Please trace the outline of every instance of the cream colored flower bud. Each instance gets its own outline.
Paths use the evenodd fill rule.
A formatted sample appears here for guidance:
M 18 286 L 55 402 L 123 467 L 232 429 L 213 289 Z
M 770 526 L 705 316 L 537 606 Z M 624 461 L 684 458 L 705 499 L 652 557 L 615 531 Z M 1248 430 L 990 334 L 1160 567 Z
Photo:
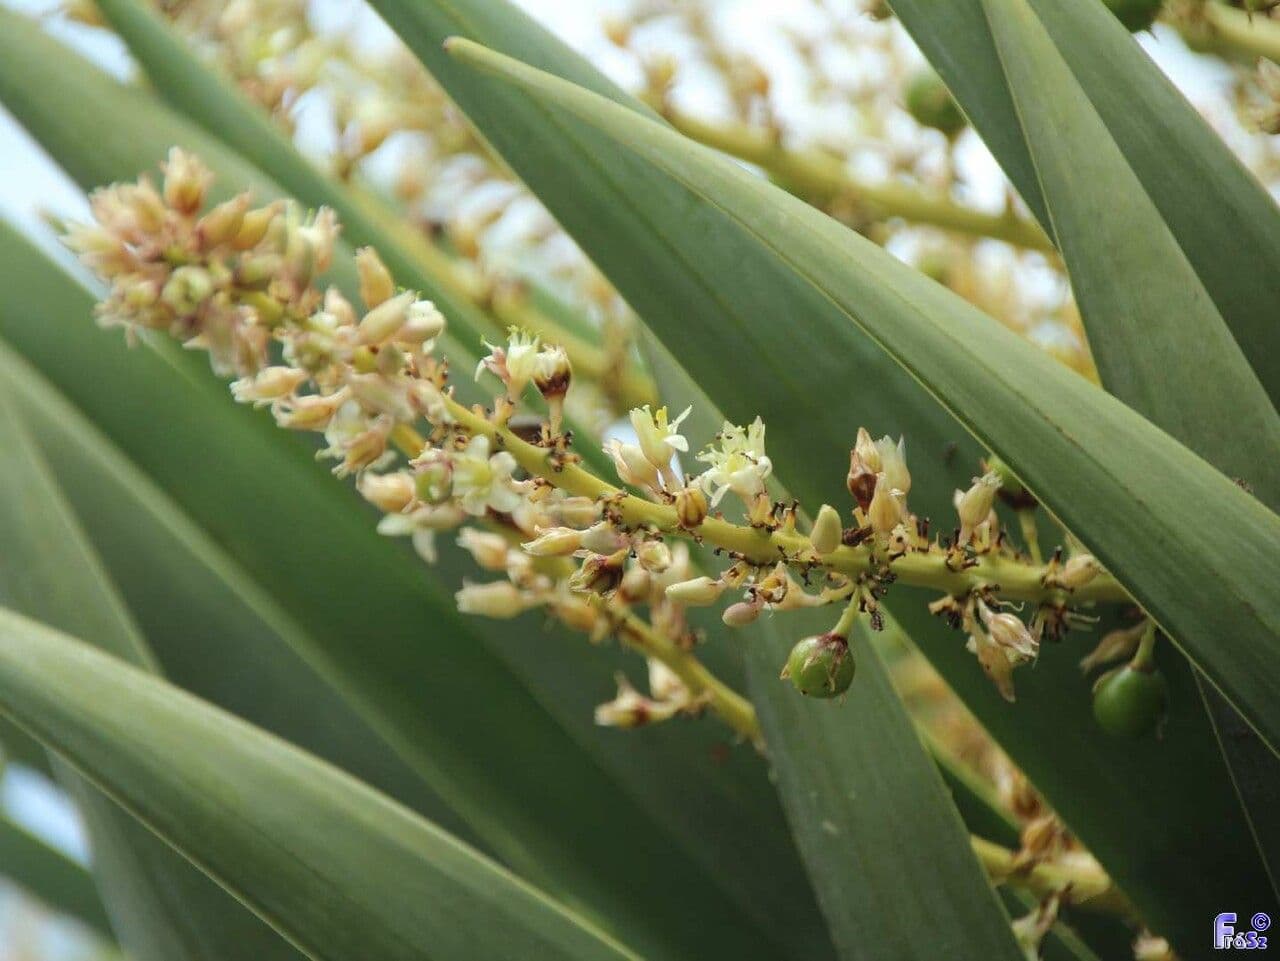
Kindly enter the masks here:
M 638 446 L 625 443 L 615 438 L 608 441 L 604 446 L 603 450 L 612 460 L 619 478 L 622 482 L 631 486 L 657 491 L 661 486 L 659 470 L 651 464 Z
M 204 301 L 212 295 L 214 288 L 213 280 L 209 272 L 202 268 L 188 265 L 177 268 L 165 284 L 161 296 L 162 301 L 179 315 L 194 313 Z
M 890 437 L 886 436 L 876 443 L 882 469 L 890 489 L 900 492 L 903 497 L 911 490 L 911 477 L 906 463 L 905 448 L 905 438 L 900 438 L 896 446 Z
M 878 534 L 889 534 L 901 522 L 901 516 L 899 506 L 885 479 L 885 473 L 878 473 L 876 480 L 875 492 L 867 511 L 870 527 Z
M 198 236 L 204 244 L 211 247 L 230 242 L 237 236 L 241 229 L 250 203 L 250 194 L 245 192 L 215 207 L 198 221 L 196 228 Z
M 547 556 L 554 557 L 571 555 L 582 547 L 582 532 L 568 527 L 557 527 L 549 528 L 539 527 L 534 530 L 537 536 L 534 540 L 523 543 L 522 547 L 528 554 L 540 557 Z
M 193 215 L 203 206 L 206 192 L 213 178 L 208 168 L 194 155 L 177 147 L 172 147 L 162 168 L 164 173 L 163 197 L 166 203 L 175 210 L 185 215 Z
M 811 543 L 816 553 L 821 557 L 832 553 L 842 544 L 843 526 L 839 513 L 830 505 L 824 504 L 820 509 L 812 530 L 810 536 Z
M 518 616 L 526 610 L 529 605 L 521 591 L 507 580 L 480 584 L 467 584 L 454 595 L 458 609 L 461 613 L 483 616 L 498 619 L 510 619 Z
M 345 400 L 345 393 L 330 396 L 310 395 L 291 399 L 286 406 L 276 407 L 273 411 L 276 422 L 280 427 L 297 430 L 324 430 L 332 420 L 337 410 Z
M 627 729 L 670 718 L 679 710 L 680 705 L 676 703 L 655 701 L 640 694 L 620 673 L 617 677 L 618 693 L 614 700 L 597 706 L 594 717 L 596 724 Z
M 700 488 L 691 487 L 680 490 L 676 495 L 674 506 L 680 526 L 687 530 L 695 529 L 706 519 L 708 512 L 708 504 L 706 496 Z
M 729 606 L 722 614 L 722 622 L 728 627 L 739 627 L 748 625 L 757 620 L 762 609 L 763 605 L 757 602 L 743 601 Z
M 996 493 L 1001 485 L 999 475 L 991 471 L 979 478 L 975 478 L 971 487 L 961 495 L 957 503 L 957 511 L 961 525 L 960 544 L 966 544 L 971 539 L 974 529 L 986 522 L 992 510 Z
M 618 588 L 618 594 L 621 599 L 631 604 L 637 603 L 647 600 L 651 592 L 652 581 L 651 576 L 648 572 L 638 565 L 632 565 L 626 569 Z
M 686 703 L 691 699 L 689 690 L 671 668 L 657 658 L 648 658 L 648 684 L 651 696 L 658 701 L 667 702 Z
M 643 542 L 636 550 L 637 561 L 642 568 L 648 572 L 659 574 L 664 573 L 670 566 L 672 562 L 672 555 L 669 547 L 661 541 L 652 540 Z
M 366 314 L 359 323 L 357 330 L 357 342 L 366 345 L 379 345 L 393 338 L 407 322 L 410 305 L 415 301 L 415 294 L 409 290 L 381 303 Z
M 386 513 L 399 513 L 409 506 L 415 499 L 415 490 L 412 477 L 406 472 L 399 472 L 387 474 L 378 474 L 367 472 L 360 476 L 357 486 L 360 493 L 368 501 Z
M 252 403 L 259 407 L 271 402 L 291 395 L 308 377 L 306 372 L 295 368 L 284 366 L 271 366 L 257 372 L 254 376 L 240 379 L 230 385 L 233 398 L 239 403 Z
M 690 606 L 704 606 L 712 604 L 719 598 L 725 587 L 720 581 L 707 576 L 702 576 L 689 580 L 669 585 L 664 592 L 668 600 Z
M 993 642 L 1001 648 L 1012 663 L 1019 663 L 1033 659 L 1038 655 L 1039 641 L 1030 631 L 1020 618 L 1010 613 L 993 611 L 988 605 L 979 601 L 977 606 L 979 615 Z
M 612 554 L 627 546 L 627 538 L 623 535 L 607 521 L 601 521 L 579 535 L 582 549 L 601 554 Z
M 551 506 L 555 515 L 564 525 L 578 529 L 588 528 L 599 520 L 601 511 L 600 505 L 593 499 L 585 496 L 572 496 L 556 502 Z
M 604 619 L 598 609 L 588 600 L 572 595 L 567 595 L 556 598 L 550 605 L 551 609 L 555 616 L 571 629 L 593 635 Z
M 511 549 L 507 540 L 500 534 L 471 527 L 464 527 L 458 532 L 457 545 L 469 553 L 479 566 L 490 571 L 506 571 L 508 562 L 508 556 Z
M 264 207 L 247 211 L 244 215 L 239 229 L 232 242 L 233 246 L 239 250 L 248 250 L 258 245 L 263 240 L 276 217 L 280 212 L 281 204 L 273 204 Z
M 535 386 L 544 398 L 563 397 L 569 388 L 572 376 L 572 368 L 568 357 L 564 349 L 557 345 L 543 346 L 537 355 L 533 379 Z
M 1079 554 L 1068 559 L 1061 571 L 1057 573 L 1054 579 L 1060 586 L 1073 590 L 1084 586 L 1093 580 L 1101 571 L 1101 566 L 1094 556 L 1087 554 Z
M 858 431 L 853 452 L 865 468 L 875 475 L 883 471 L 880 448 L 865 428 L 860 427 Z
M 568 579 L 568 585 L 573 591 L 609 596 L 615 592 L 620 584 L 624 575 L 627 552 L 623 550 L 611 555 L 589 554 L 584 560 L 580 568 Z
M 437 309 L 431 300 L 416 300 L 410 305 L 405 323 L 394 339 L 404 344 L 421 345 L 433 340 L 441 335 L 446 327 L 446 320 L 443 314 Z

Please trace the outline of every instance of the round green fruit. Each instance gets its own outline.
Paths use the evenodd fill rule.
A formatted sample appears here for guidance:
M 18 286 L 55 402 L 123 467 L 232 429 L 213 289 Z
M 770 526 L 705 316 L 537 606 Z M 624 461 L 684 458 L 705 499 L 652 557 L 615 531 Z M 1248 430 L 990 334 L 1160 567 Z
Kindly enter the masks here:
M 1130 32 L 1137 32 L 1148 29 L 1154 22 L 1163 4 L 1163 0 L 1104 0 L 1105 4 Z
M 801 694 L 818 698 L 831 698 L 844 693 L 849 687 L 855 675 L 855 661 L 846 639 L 837 635 L 827 634 L 803 639 L 794 646 L 789 656 L 783 674 Z
M 930 68 L 924 68 L 911 77 L 907 85 L 905 93 L 905 105 L 912 117 L 921 124 L 939 130 L 951 138 L 963 130 L 967 122 L 945 84 L 936 72 Z
M 1094 689 L 1092 709 L 1095 719 L 1106 732 L 1118 737 L 1138 738 L 1154 730 L 1164 713 L 1167 701 L 1167 685 L 1159 670 L 1142 670 L 1126 665 L 1103 676 Z

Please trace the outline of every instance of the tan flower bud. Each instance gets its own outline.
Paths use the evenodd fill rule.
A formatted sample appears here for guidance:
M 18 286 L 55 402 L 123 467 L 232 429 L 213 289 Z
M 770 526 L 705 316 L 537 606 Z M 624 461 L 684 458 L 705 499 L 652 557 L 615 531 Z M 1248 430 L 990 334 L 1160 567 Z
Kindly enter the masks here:
M 277 425 L 287 429 L 302 430 L 324 430 L 330 423 L 338 408 L 345 401 L 345 395 L 338 394 L 329 396 L 311 395 L 291 399 L 286 405 L 275 408 L 273 412 Z
M 165 202 L 173 209 L 185 215 L 193 215 L 203 206 L 207 189 L 213 178 L 212 174 L 196 156 L 177 147 L 172 147 L 169 152 L 167 159 L 162 165 L 164 176 L 163 194 Z
M 640 566 L 649 573 L 663 574 L 670 566 L 672 562 L 672 555 L 669 547 L 661 541 L 652 540 L 643 542 L 636 550 L 637 560 Z
M 179 315 L 194 313 L 204 301 L 212 295 L 214 288 L 212 277 L 206 269 L 193 266 L 183 266 L 176 269 L 165 284 L 161 296 L 162 301 Z
M 706 576 L 702 576 L 689 580 L 669 585 L 664 592 L 668 600 L 690 606 L 704 606 L 714 603 L 726 587 L 720 581 Z
M 686 530 L 696 529 L 706 519 L 708 511 L 708 505 L 706 497 L 700 488 L 691 487 L 680 490 L 676 495 L 674 505 L 679 525 Z
M 274 203 L 264 207 L 247 211 L 244 215 L 239 229 L 232 242 L 233 246 L 239 250 L 248 250 L 258 245 L 265 237 L 272 223 L 280 212 L 281 204 Z
M 877 442 L 876 446 L 880 457 L 881 469 L 890 488 L 898 492 L 905 498 L 911 487 L 911 477 L 906 463 L 905 448 L 905 438 L 900 438 L 896 446 L 890 437 L 886 436 Z
M 372 310 L 395 295 L 395 286 L 392 276 L 373 247 L 362 247 L 356 252 L 355 259 L 359 282 L 359 294 L 367 309 Z
M 555 502 L 552 508 L 555 515 L 564 525 L 578 529 L 589 527 L 598 521 L 600 517 L 600 505 L 593 499 L 583 496 L 574 496 Z
M 368 501 L 386 513 L 399 513 L 409 506 L 415 498 L 414 482 L 407 472 L 398 472 L 382 475 L 366 471 L 359 479 L 357 486 L 360 493 Z
M 810 541 L 816 553 L 820 556 L 825 556 L 833 552 L 840 546 L 843 532 L 843 527 L 839 513 L 831 505 L 824 504 L 820 509 L 810 534 Z
M 957 511 L 961 524 L 960 545 L 967 544 L 978 526 L 986 522 L 992 510 L 996 493 L 1001 483 L 999 476 L 993 472 L 988 472 L 979 478 L 975 478 L 971 487 L 961 495 L 957 503 Z
M 550 604 L 551 609 L 555 616 L 571 629 L 584 633 L 593 634 L 603 619 L 596 607 L 587 600 L 576 596 L 568 595 L 559 597 Z
M 415 298 L 414 292 L 407 291 L 383 302 L 368 312 L 361 320 L 357 329 L 357 341 L 362 344 L 371 345 L 378 345 L 395 337 L 407 320 L 409 308 Z
M 1101 566 L 1094 556 L 1087 554 L 1079 554 L 1068 559 L 1061 571 L 1056 574 L 1054 579 L 1057 584 L 1070 590 L 1084 586 L 1093 580 L 1101 571 Z
M 608 521 L 601 521 L 579 535 L 581 540 L 581 548 L 591 552 L 601 554 L 613 554 L 627 546 L 627 538 L 623 535 Z
M 726 626 L 733 627 L 745 626 L 757 620 L 763 606 L 760 602 L 741 601 L 730 606 L 722 613 L 722 621 Z
M 272 366 L 259 371 L 252 377 L 239 379 L 230 385 L 234 400 L 241 403 L 252 403 L 256 406 L 262 406 L 266 404 L 291 395 L 308 377 L 307 372 L 286 366 Z
M 507 580 L 478 584 L 467 584 L 454 595 L 458 609 L 462 613 L 500 619 L 510 619 L 518 616 L 526 610 L 529 605 L 521 591 Z
M 243 226 L 245 215 L 249 208 L 250 196 L 246 191 L 215 207 L 198 221 L 196 228 L 197 234 L 204 246 L 212 247 L 227 243 L 237 236 Z
M 442 335 L 446 327 L 445 317 L 435 306 L 433 302 L 426 300 L 417 300 L 410 305 L 405 323 L 395 338 L 399 342 L 407 345 L 420 346 Z
M 558 346 L 545 346 L 537 353 L 533 382 L 544 398 L 564 397 L 570 385 L 572 374 L 572 368 L 568 357 L 563 348 Z
M 872 439 L 868 431 L 861 426 L 858 431 L 854 447 L 852 453 L 857 456 L 863 467 L 875 474 L 882 472 L 884 468 L 881 459 L 880 447 Z
M 534 532 L 538 535 L 534 540 L 526 542 L 522 545 L 526 552 L 534 556 L 569 556 L 582 547 L 582 532 L 566 527 L 543 528 L 538 526 Z
M 870 527 L 878 534 L 890 534 L 902 519 L 897 501 L 885 480 L 885 475 L 881 473 L 876 476 L 875 492 L 867 511 Z
M 611 555 L 591 554 L 585 558 L 580 568 L 569 579 L 568 584 L 571 590 L 608 596 L 614 593 L 620 584 L 625 571 L 626 551 L 622 550 Z
M 488 571 L 506 571 L 508 562 L 508 556 L 511 549 L 507 540 L 500 534 L 481 530 L 471 527 L 464 527 L 459 532 L 457 540 L 458 546 L 469 552 L 479 566 Z

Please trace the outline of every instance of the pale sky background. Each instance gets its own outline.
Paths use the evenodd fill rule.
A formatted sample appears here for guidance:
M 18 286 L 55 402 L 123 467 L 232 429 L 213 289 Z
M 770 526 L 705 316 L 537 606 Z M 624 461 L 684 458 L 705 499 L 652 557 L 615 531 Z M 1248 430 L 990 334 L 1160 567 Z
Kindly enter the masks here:
M 27 227 L 32 235 L 51 248 L 55 246 L 37 217 L 41 208 L 63 215 L 82 216 L 85 210 L 84 197 L 0 107 L 0 216 Z M 61 795 L 38 776 L 13 767 L 0 779 L 0 805 L 19 821 L 68 852 L 83 859 L 87 849 L 73 810 Z M 618 5 L 601 0 L 517 0 L 576 47 L 604 53 L 603 68 L 625 84 L 635 67 L 621 55 L 610 56 L 599 26 L 604 15 Z M 1229 81 L 1229 72 L 1220 64 L 1189 52 L 1172 31 L 1158 27 L 1155 34 L 1142 37 L 1143 46 L 1193 100 L 1216 96 Z M 722 0 L 735 9 L 736 37 L 765 60 L 785 5 L 765 0 Z M 973 201 L 985 206 L 999 206 L 1004 196 L 999 170 L 975 136 L 964 144 L 960 163 Z M 129 61 L 120 44 L 104 34 L 73 26 L 58 32 L 82 50 L 123 77 L 129 71 Z M 375 36 L 385 28 L 353 0 L 326 0 L 322 8 L 323 21 L 337 28 L 354 26 Z M 45 943 L 48 958 L 62 958 L 76 938 L 63 929 L 53 929 Z M 15 909 L 14 899 L 0 896 L 0 961 L 9 961 L 4 939 Z M 0 0 L 10 7 L 32 12 L 49 9 L 49 0 Z M 774 86 L 785 91 L 785 82 Z

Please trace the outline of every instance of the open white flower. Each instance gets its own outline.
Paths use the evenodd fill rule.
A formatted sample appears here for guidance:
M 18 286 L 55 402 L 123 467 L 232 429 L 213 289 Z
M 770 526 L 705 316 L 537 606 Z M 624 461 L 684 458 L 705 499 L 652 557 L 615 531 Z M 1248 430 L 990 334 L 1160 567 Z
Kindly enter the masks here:
M 679 434 L 680 424 L 690 415 L 691 407 L 687 407 L 674 421 L 668 421 L 668 409 L 664 406 L 653 413 L 646 404 L 643 408 L 635 408 L 630 411 L 629 418 L 637 437 L 638 446 L 651 465 L 659 470 L 670 488 L 680 487 L 670 463 L 676 452 L 688 452 L 688 440 Z
M 485 343 L 491 353 L 479 362 L 476 371 L 477 379 L 486 368 L 500 379 L 506 387 L 508 398 L 514 402 L 519 398 L 538 370 L 540 342 L 539 338 L 519 328 L 511 327 L 506 347 Z
M 747 429 L 725 422 L 718 437 L 718 443 L 710 446 L 697 458 L 710 466 L 701 476 L 699 481 L 712 497 L 711 506 L 717 506 L 726 492 L 731 490 L 743 500 L 749 500 L 765 490 L 764 481 L 771 473 L 772 464 L 765 452 L 765 425 L 758 416 Z
M 454 529 L 463 521 L 465 514 L 452 504 L 437 506 L 424 506 L 407 513 L 386 514 L 378 523 L 377 530 L 381 535 L 394 537 L 405 536 L 411 537 L 414 549 L 427 563 L 434 563 L 437 558 L 435 536 L 438 531 Z
M 452 456 L 453 495 L 459 499 L 464 510 L 473 516 L 483 516 L 489 508 L 500 513 L 511 513 L 522 503 L 524 482 L 515 481 L 512 476 L 518 464 L 509 452 L 503 451 L 491 455 L 489 437 L 478 435 L 472 438 L 465 449 Z

